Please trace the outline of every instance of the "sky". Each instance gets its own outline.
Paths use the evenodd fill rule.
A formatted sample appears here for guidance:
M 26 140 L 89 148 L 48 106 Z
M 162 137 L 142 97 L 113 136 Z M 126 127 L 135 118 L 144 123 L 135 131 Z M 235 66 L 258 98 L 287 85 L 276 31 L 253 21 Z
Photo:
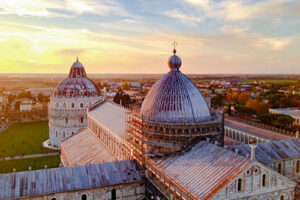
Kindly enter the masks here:
M 288 74 L 300 74 L 300 0 L 294 0 L 129 0 L 7 0 L 0 0 L 0 73 L 67 73 L 78 56 L 88 73 L 168 73 L 167 59 L 172 55 L 172 42 L 177 41 L 177 55 L 181 57 L 182 63 L 181 71 L 185 73 L 204 74 L 219 73 L 256 74 L 260 73 L 269 74 L 283 73 Z

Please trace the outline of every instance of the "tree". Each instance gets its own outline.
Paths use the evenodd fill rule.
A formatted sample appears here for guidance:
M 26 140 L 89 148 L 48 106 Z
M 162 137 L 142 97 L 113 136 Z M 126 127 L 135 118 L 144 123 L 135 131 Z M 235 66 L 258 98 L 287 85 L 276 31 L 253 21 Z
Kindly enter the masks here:
M 288 115 L 280 114 L 278 114 L 276 119 L 274 123 L 274 124 L 279 126 L 283 128 L 287 128 L 291 126 L 294 121 L 294 118 Z
M 256 114 L 256 110 L 250 107 L 248 107 L 241 105 L 237 105 L 236 104 L 235 109 L 238 113 L 244 114 L 248 116 L 251 116 Z
M 133 103 L 129 95 L 128 94 L 124 94 L 123 91 L 119 91 L 114 97 L 113 101 L 116 103 L 121 104 L 126 107 L 131 104 Z
M 272 125 L 275 119 L 276 119 L 276 115 L 269 113 L 263 113 L 259 115 L 258 118 L 261 122 L 267 124 Z
M 18 111 L 20 110 L 20 106 L 21 102 L 19 101 L 17 101 L 14 106 L 14 108 L 17 112 Z
M 41 93 L 39 93 L 37 97 L 38 101 L 41 102 L 48 102 L 49 101 L 49 97 L 47 96 L 45 96 Z
M 126 82 L 123 82 L 121 85 L 121 89 L 124 90 L 130 90 L 131 86 L 131 85 Z
M 255 99 L 255 100 L 250 99 L 246 102 L 245 106 L 248 107 L 252 108 L 256 110 L 257 114 L 262 114 L 260 113 L 268 112 L 268 105 L 264 103 L 259 99 Z
M 225 102 L 225 96 L 221 94 L 217 93 L 215 97 L 213 98 L 212 99 L 212 104 L 216 106 L 224 106 Z
M 237 101 L 239 104 L 243 105 L 247 104 L 246 103 L 250 98 L 250 96 L 248 94 L 244 93 L 240 93 L 238 96 Z

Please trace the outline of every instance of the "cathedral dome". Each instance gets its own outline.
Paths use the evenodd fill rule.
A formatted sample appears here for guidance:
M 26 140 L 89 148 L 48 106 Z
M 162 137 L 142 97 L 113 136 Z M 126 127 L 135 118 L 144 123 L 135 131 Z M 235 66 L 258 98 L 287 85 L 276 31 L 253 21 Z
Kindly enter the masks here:
M 100 96 L 101 92 L 97 85 L 90 79 L 87 76 L 84 68 L 82 64 L 77 60 L 73 64 L 70 70 L 68 78 L 67 78 L 60 83 L 57 87 L 53 93 L 52 97 L 65 97 L 69 98 L 76 97 L 91 97 Z
M 206 101 L 199 90 L 192 81 L 183 74 L 181 72 L 179 69 L 181 65 L 181 59 L 175 54 L 177 50 L 174 50 L 174 55 L 169 58 L 168 64 L 171 70 L 165 75 L 156 82 L 151 88 L 143 101 L 141 109 L 141 113 L 143 120 L 151 122 L 160 123 L 172 123 L 177 124 L 194 123 L 208 121 L 211 119 L 211 115 L 210 110 Z

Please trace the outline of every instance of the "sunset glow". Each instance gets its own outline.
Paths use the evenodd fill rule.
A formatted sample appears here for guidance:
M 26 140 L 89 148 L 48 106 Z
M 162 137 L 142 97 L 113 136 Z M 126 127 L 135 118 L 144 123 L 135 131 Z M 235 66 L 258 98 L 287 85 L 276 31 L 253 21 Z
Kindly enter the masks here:
M 238 0 L 182 0 L 170 1 L 156 0 L 152 1 L 82 0 L 19 0 L 7 1 L 1 0 L 0 5 L 0 73 L 66 73 L 78 55 L 88 73 L 164 73 L 168 70 L 167 59 L 172 52 L 172 41 L 176 40 L 178 44 L 177 49 L 183 62 L 182 71 L 186 73 L 195 73 L 199 74 L 218 73 L 300 73 L 300 61 L 299 57 L 300 49 L 300 2 L 293 0 L 266 0 L 262 1 Z

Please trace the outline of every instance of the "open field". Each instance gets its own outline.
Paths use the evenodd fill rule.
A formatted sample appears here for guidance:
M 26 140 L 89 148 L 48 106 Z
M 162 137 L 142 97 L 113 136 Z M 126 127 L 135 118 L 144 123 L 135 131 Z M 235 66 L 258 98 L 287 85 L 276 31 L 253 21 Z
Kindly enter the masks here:
M 42 146 L 42 142 L 48 139 L 49 135 L 48 122 L 31 122 L 29 123 L 20 123 L 14 124 L 2 133 L 0 135 L 0 157 L 4 157 L 20 155 L 22 154 L 26 155 L 35 154 L 39 154 L 47 152 L 54 152 L 54 150 L 47 149 Z
M 246 81 L 249 82 L 258 81 L 258 82 L 262 81 L 266 83 L 276 83 L 274 84 L 279 83 L 277 84 L 284 83 L 296 83 L 297 80 L 291 79 L 250 79 Z
M 3 173 L 8 173 L 13 172 L 13 168 L 17 169 L 16 170 L 16 172 L 24 171 L 28 171 L 30 166 L 32 169 L 33 170 L 40 169 L 44 169 L 44 166 L 47 165 L 47 168 L 52 168 L 59 167 L 60 161 L 60 157 L 58 156 L 49 156 L 49 157 L 29 158 L 28 159 L 12 160 L 0 161 L 0 174 Z

